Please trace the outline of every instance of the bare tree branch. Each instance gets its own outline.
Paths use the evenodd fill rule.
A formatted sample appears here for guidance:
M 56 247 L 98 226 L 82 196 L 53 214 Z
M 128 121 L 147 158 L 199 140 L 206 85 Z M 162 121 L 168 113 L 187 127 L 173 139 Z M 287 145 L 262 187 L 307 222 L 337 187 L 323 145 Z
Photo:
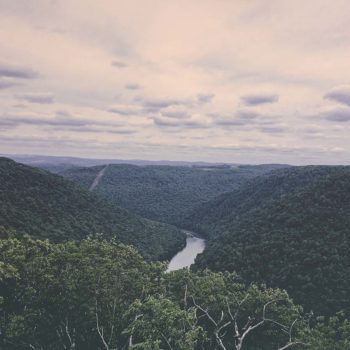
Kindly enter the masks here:
M 131 334 L 129 338 L 129 347 L 130 349 L 133 345 L 133 332 L 135 327 L 133 327 L 131 331 Z M 138 314 L 140 315 L 136 315 L 134 319 L 134 322 L 138 320 L 137 319 L 141 318 L 142 316 L 143 318 L 143 314 Z
M 193 296 L 192 297 L 193 303 L 197 309 L 198 309 L 204 313 L 207 317 L 213 324 L 215 326 L 214 333 L 215 338 L 217 343 L 222 350 L 226 350 L 226 348 L 224 344 L 222 338 L 223 340 L 224 335 L 220 334 L 222 330 L 229 326 L 231 323 L 231 321 L 229 321 L 221 325 L 220 325 L 224 319 L 224 313 L 222 310 L 221 315 L 219 320 L 217 323 L 214 319 L 209 313 L 208 310 L 206 310 L 196 303 L 196 302 Z
M 163 338 L 166 342 L 170 350 L 174 350 L 173 349 L 170 343 L 164 334 L 160 331 L 160 333 Z
M 185 286 L 184 301 L 184 308 L 187 309 L 187 295 L 188 289 L 187 282 Z
M 109 346 L 104 337 L 104 332 L 103 327 L 100 327 L 99 320 L 98 307 L 97 296 L 95 299 L 95 310 L 96 324 L 96 328 L 102 342 L 106 350 L 109 350 Z
M 309 346 L 309 344 L 302 342 L 298 341 L 294 341 L 296 342 L 289 342 L 284 346 L 283 347 L 278 349 L 279 350 L 284 350 L 296 345 Z

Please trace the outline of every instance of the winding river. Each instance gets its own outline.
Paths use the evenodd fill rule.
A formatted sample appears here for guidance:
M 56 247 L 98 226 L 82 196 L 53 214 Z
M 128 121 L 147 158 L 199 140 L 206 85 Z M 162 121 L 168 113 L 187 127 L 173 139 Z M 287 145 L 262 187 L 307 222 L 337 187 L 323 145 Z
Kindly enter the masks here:
M 185 231 L 187 235 L 186 244 L 185 248 L 177 253 L 171 260 L 168 266 L 168 272 L 184 268 L 185 267 L 190 267 L 194 263 L 195 259 L 198 254 L 202 253 L 205 247 L 205 240 L 201 238 L 197 237 L 191 232 Z

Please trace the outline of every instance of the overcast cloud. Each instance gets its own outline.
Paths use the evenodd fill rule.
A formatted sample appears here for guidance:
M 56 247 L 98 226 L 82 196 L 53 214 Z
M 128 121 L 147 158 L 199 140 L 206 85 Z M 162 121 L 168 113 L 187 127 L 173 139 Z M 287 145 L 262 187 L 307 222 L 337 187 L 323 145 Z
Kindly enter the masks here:
M 241 99 L 245 105 L 250 106 L 255 106 L 264 104 L 269 103 L 274 103 L 278 102 L 279 96 L 275 94 L 254 94 L 256 95 L 252 95 L 242 96 Z
M 350 106 L 350 85 L 343 85 L 345 86 L 336 87 L 334 88 L 324 96 L 325 99 L 334 101 L 345 105 Z
M 0 0 L 0 139 L 1 153 L 25 153 L 110 158 L 129 158 L 214 161 L 261 163 L 272 162 L 303 164 L 350 164 L 350 72 L 348 68 L 350 53 L 350 2 L 346 0 L 246 0 L 177 0 L 124 0 L 85 1 L 81 0 Z

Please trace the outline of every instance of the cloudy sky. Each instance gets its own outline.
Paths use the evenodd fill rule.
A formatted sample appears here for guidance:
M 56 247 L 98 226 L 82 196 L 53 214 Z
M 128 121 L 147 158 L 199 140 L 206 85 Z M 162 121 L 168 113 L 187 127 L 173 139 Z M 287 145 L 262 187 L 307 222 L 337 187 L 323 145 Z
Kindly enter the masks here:
M 350 0 L 75 0 L 0 0 L 0 153 L 67 155 L 95 158 L 192 160 L 255 163 L 276 162 L 298 164 L 350 164 Z

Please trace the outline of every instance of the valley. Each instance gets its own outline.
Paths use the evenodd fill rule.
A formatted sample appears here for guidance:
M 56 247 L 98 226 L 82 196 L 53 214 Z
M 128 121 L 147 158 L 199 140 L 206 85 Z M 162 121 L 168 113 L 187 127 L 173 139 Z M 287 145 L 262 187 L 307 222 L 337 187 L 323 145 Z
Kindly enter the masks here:
M 173 226 L 142 218 L 106 200 L 92 192 L 66 180 L 62 177 L 37 168 L 30 167 L 5 158 L 0 158 L 0 226 L 7 230 L 12 230 L 19 238 L 27 234 L 39 239 L 48 239 L 53 242 L 61 242 L 73 239 L 79 240 L 88 236 L 97 236 L 109 239 L 115 239 L 123 243 L 136 246 L 144 257 L 149 260 L 164 260 L 172 256 L 185 245 L 185 233 Z
M 221 194 L 237 188 L 245 181 L 279 168 L 288 167 L 284 165 L 259 165 L 255 166 L 245 165 L 240 165 L 232 167 L 227 165 L 197 166 L 167 166 L 151 165 L 139 166 L 127 164 L 110 164 L 106 169 L 102 178 L 95 190 L 96 193 L 101 195 L 112 203 L 127 209 L 141 216 L 149 219 L 163 222 L 177 226 L 182 227 L 187 214 L 197 206 Z M 105 165 L 93 167 L 73 167 L 69 169 L 65 168 L 57 173 L 85 188 L 90 188 L 98 175 Z
M 53 339 L 66 347 L 70 338 L 57 337 L 64 324 L 69 334 L 79 327 L 79 349 L 96 350 L 105 342 L 101 329 L 112 329 L 118 324 L 118 330 L 111 333 L 111 344 L 127 350 L 131 341 L 141 343 L 146 335 L 152 350 L 159 340 L 155 329 L 166 332 L 175 349 L 200 349 L 200 342 L 209 350 L 220 343 L 232 349 L 238 340 L 245 344 L 243 349 L 256 350 L 254 341 L 260 341 L 263 350 L 284 346 L 302 349 L 304 344 L 310 344 L 310 349 L 319 350 L 319 344 L 336 341 L 340 348 L 322 347 L 327 350 L 345 350 L 350 336 L 349 318 L 350 270 L 350 166 L 317 166 L 295 167 L 279 165 L 233 166 L 189 166 L 109 164 L 87 167 L 77 165 L 45 164 L 45 170 L 17 163 L 7 158 L 0 158 L 0 288 L 3 292 L 2 316 L 18 328 L 3 326 L 4 342 L 9 350 L 18 350 L 9 343 L 28 340 L 51 344 Z M 259 330 L 246 339 L 239 336 L 229 327 L 243 327 L 247 319 Z M 190 326 L 183 328 L 167 316 L 174 313 Z M 181 337 L 195 336 L 195 342 L 178 343 Z M 284 331 L 295 324 L 293 335 L 288 341 Z M 53 334 L 42 321 L 42 311 L 53 329 Z M 55 306 L 40 310 L 37 302 Z M 117 322 L 113 313 L 117 311 L 123 315 Z M 138 314 L 146 315 L 139 323 Z M 271 315 L 265 318 L 266 307 Z M 75 323 L 72 330 L 67 322 Z M 200 338 L 202 330 L 207 338 Z M 60 291 L 58 296 L 51 288 Z M 36 329 L 45 330 L 41 335 Z M 32 336 L 22 330 L 30 330 Z M 21 290 L 29 291 L 23 296 Z M 179 334 L 174 338 L 172 332 Z
M 350 0 L 202 0 L 0 0 L 0 350 L 350 350 Z

